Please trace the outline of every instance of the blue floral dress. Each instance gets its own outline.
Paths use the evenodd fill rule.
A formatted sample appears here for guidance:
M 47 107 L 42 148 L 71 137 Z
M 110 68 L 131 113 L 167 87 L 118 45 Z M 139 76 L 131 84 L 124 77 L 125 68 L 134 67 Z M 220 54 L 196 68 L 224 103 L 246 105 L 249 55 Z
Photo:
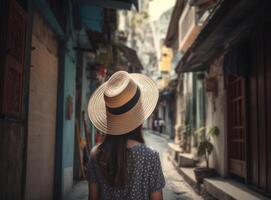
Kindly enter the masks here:
M 161 190 L 165 185 L 165 181 L 161 166 L 160 160 L 158 152 L 148 147 L 144 144 L 139 144 L 135 146 L 127 149 L 127 160 L 128 180 L 126 185 L 122 187 L 112 187 L 108 184 L 106 180 L 99 172 L 97 164 L 92 156 L 89 163 L 88 162 L 87 178 L 90 183 L 97 183 L 99 190 L 99 199 L 104 200 L 146 200 L 150 199 L 150 193 Z

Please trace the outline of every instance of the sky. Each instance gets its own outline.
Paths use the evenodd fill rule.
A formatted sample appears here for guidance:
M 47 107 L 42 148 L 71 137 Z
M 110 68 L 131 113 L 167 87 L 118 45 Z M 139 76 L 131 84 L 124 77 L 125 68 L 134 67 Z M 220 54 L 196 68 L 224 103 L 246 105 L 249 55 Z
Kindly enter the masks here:
M 151 21 L 155 21 L 158 20 L 161 15 L 162 14 L 169 9 L 174 6 L 174 5 L 176 1 L 177 0 L 151 0 L 149 6 L 149 13 Z

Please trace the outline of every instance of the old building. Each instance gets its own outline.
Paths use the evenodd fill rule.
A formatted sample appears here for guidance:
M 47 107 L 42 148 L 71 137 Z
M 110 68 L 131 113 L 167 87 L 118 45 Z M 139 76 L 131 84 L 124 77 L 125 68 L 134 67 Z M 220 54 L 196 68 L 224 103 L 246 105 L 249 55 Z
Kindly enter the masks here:
M 109 1 L 105 2 L 89 1 L 73 1 L 35 0 L 31 1 L 25 0 L 5 0 L 0 2 L 0 53 L 0 161 L 0 199 L 65 199 L 66 194 L 70 191 L 74 183 L 74 179 L 80 179 L 84 178 L 83 146 L 92 147 L 95 143 L 94 138 L 96 131 L 87 120 L 86 112 L 88 99 L 95 88 L 105 80 L 106 72 L 115 69 L 114 59 L 110 59 L 117 23 L 116 9 L 130 9 L 137 6 L 137 1 Z
M 270 187 L 271 178 L 270 154 L 267 149 L 270 144 L 269 130 L 268 101 L 270 93 L 269 74 L 270 68 L 269 63 L 270 45 L 269 33 L 271 25 L 269 17 L 270 2 L 249 0 L 250 1 L 192 1 L 187 6 L 191 9 L 184 8 L 179 20 L 179 49 L 183 54 L 176 69 L 179 74 L 179 85 L 182 86 L 181 92 L 185 92 L 185 84 L 191 84 L 192 92 L 195 96 L 192 111 L 195 112 L 194 127 L 205 126 L 210 127 L 217 126 L 221 134 L 213 140 L 215 149 L 212 155 L 211 164 L 218 172 L 220 176 L 227 177 L 240 183 L 244 183 L 250 188 L 264 195 L 270 196 L 271 192 Z M 207 190 L 217 198 L 222 198 L 210 188 L 223 187 L 219 182 L 206 180 L 204 184 Z M 182 24 L 182 20 L 190 13 L 201 13 L 203 17 L 190 17 L 191 22 Z M 194 76 L 195 80 L 188 83 L 182 81 L 186 76 Z M 179 128 L 176 134 L 180 136 L 181 143 L 183 134 Z M 202 115 L 203 120 L 199 126 L 197 116 Z M 178 102 L 183 104 L 184 95 L 180 95 Z M 226 195 L 236 198 L 236 193 L 229 194 L 226 189 Z M 188 115 L 186 109 L 182 114 L 181 118 Z M 176 120 L 183 126 L 182 122 L 187 120 Z M 203 99 L 196 104 L 201 95 Z M 200 104 L 202 104 L 203 114 L 201 111 Z M 189 31 L 189 35 L 182 34 Z M 191 146 L 196 144 L 192 141 Z M 221 178 L 222 182 L 227 180 Z M 233 184 L 229 180 L 228 184 Z M 245 190 L 236 190 L 242 192 Z
M 203 10 L 192 1 L 186 1 L 178 0 L 175 5 L 169 25 L 165 41 L 165 45 L 173 50 L 172 68 L 177 71 L 177 76 L 178 76 L 176 88 L 176 111 L 175 138 L 175 142 L 182 148 L 185 153 L 192 153 L 195 158 L 195 150 L 197 146 L 197 139 L 193 136 L 193 132 L 197 129 L 205 125 L 205 95 L 203 89 L 203 82 L 202 77 L 204 77 L 204 73 L 190 72 L 192 73 L 179 73 L 176 69 L 178 68 L 178 64 L 188 49 L 193 43 L 205 23 L 203 16 L 208 14 L 212 6 L 208 7 L 208 9 Z

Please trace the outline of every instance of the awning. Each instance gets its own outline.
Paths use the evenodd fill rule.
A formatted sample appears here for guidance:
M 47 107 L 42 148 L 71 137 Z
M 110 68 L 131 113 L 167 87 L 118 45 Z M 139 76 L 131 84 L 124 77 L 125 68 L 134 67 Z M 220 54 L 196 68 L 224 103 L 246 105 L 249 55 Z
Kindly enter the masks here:
M 171 47 L 173 46 L 175 41 L 177 40 L 179 32 L 178 33 L 179 27 L 179 20 L 182 13 L 184 9 L 186 0 L 177 0 L 172 13 L 169 25 L 167 32 L 167 34 L 165 40 L 165 44 L 167 47 Z
M 99 6 L 85 4 L 81 4 L 79 8 L 80 17 L 81 19 L 81 23 L 84 28 L 88 30 L 96 31 L 97 32 L 101 32 L 102 30 L 102 24 L 103 8 Z
M 215 58 L 223 53 L 240 39 L 240 37 L 243 37 L 249 34 L 251 28 L 255 23 L 260 9 L 259 8 L 261 1 L 255 0 L 246 0 L 230 1 L 224 0 L 217 4 L 209 18 L 207 23 L 203 29 L 200 33 L 195 41 L 185 54 L 179 63 L 176 69 L 177 72 L 187 72 L 204 70 L 208 68 L 210 64 Z
M 118 45 L 114 45 L 124 54 L 124 56 L 128 61 L 131 65 L 141 70 L 143 70 L 143 67 L 138 57 L 137 52 L 133 49 L 122 44 L 116 44 Z
M 86 4 L 99 6 L 105 8 L 122 9 L 127 10 L 131 10 L 133 5 L 138 11 L 138 0 L 80 0 L 80 3 L 82 3 Z

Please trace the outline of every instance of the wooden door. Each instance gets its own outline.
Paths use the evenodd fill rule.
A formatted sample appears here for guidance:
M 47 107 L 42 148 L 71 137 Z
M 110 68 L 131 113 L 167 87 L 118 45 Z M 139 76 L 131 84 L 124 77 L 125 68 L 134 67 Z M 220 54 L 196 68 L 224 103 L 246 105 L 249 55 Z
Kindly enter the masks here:
M 0 3 L 0 79 L 0 199 L 3 199 L 7 200 L 14 199 L 18 200 L 23 199 L 24 165 L 25 156 L 24 152 L 25 146 L 25 140 L 26 136 L 25 131 L 26 121 L 23 106 L 23 100 L 24 92 L 23 88 L 24 76 L 25 39 L 27 23 L 27 12 L 14 0 L 1 0 Z
M 246 143 L 245 136 L 246 138 L 245 117 L 245 78 L 238 76 L 229 76 L 228 79 L 228 168 L 229 172 L 235 175 L 242 177 L 246 177 L 246 162 L 245 147 Z
M 271 196 L 271 55 L 271 24 L 269 23 L 263 25 L 257 30 L 252 42 L 251 55 L 252 60 L 249 78 L 249 121 L 248 128 L 249 132 L 248 145 L 249 149 L 248 178 L 248 183 L 257 189 Z
M 2 33 L 0 35 L 1 39 L 0 43 L 2 50 L 0 58 L 0 63 L 3 67 L 0 71 L 3 77 L 0 81 L 0 96 L 4 96 L 0 100 L 0 114 L 5 116 L 18 119 L 22 119 L 22 109 L 23 87 L 23 72 L 25 44 L 26 30 L 26 13 L 15 0 L 13 0 L 8 4 L 6 4 L 6 9 L 8 9 L 8 20 L 2 20 L 4 24 L 1 25 L 2 28 L 7 30 L 6 34 Z
M 42 17 L 35 12 L 33 21 L 32 45 L 30 79 L 29 100 L 28 136 L 27 161 L 26 195 L 26 199 L 30 200 L 33 199 L 53 199 L 54 167 L 55 169 L 55 150 L 56 128 L 56 115 L 58 76 L 58 55 L 57 51 L 58 47 L 58 43 L 55 35 L 45 22 Z

